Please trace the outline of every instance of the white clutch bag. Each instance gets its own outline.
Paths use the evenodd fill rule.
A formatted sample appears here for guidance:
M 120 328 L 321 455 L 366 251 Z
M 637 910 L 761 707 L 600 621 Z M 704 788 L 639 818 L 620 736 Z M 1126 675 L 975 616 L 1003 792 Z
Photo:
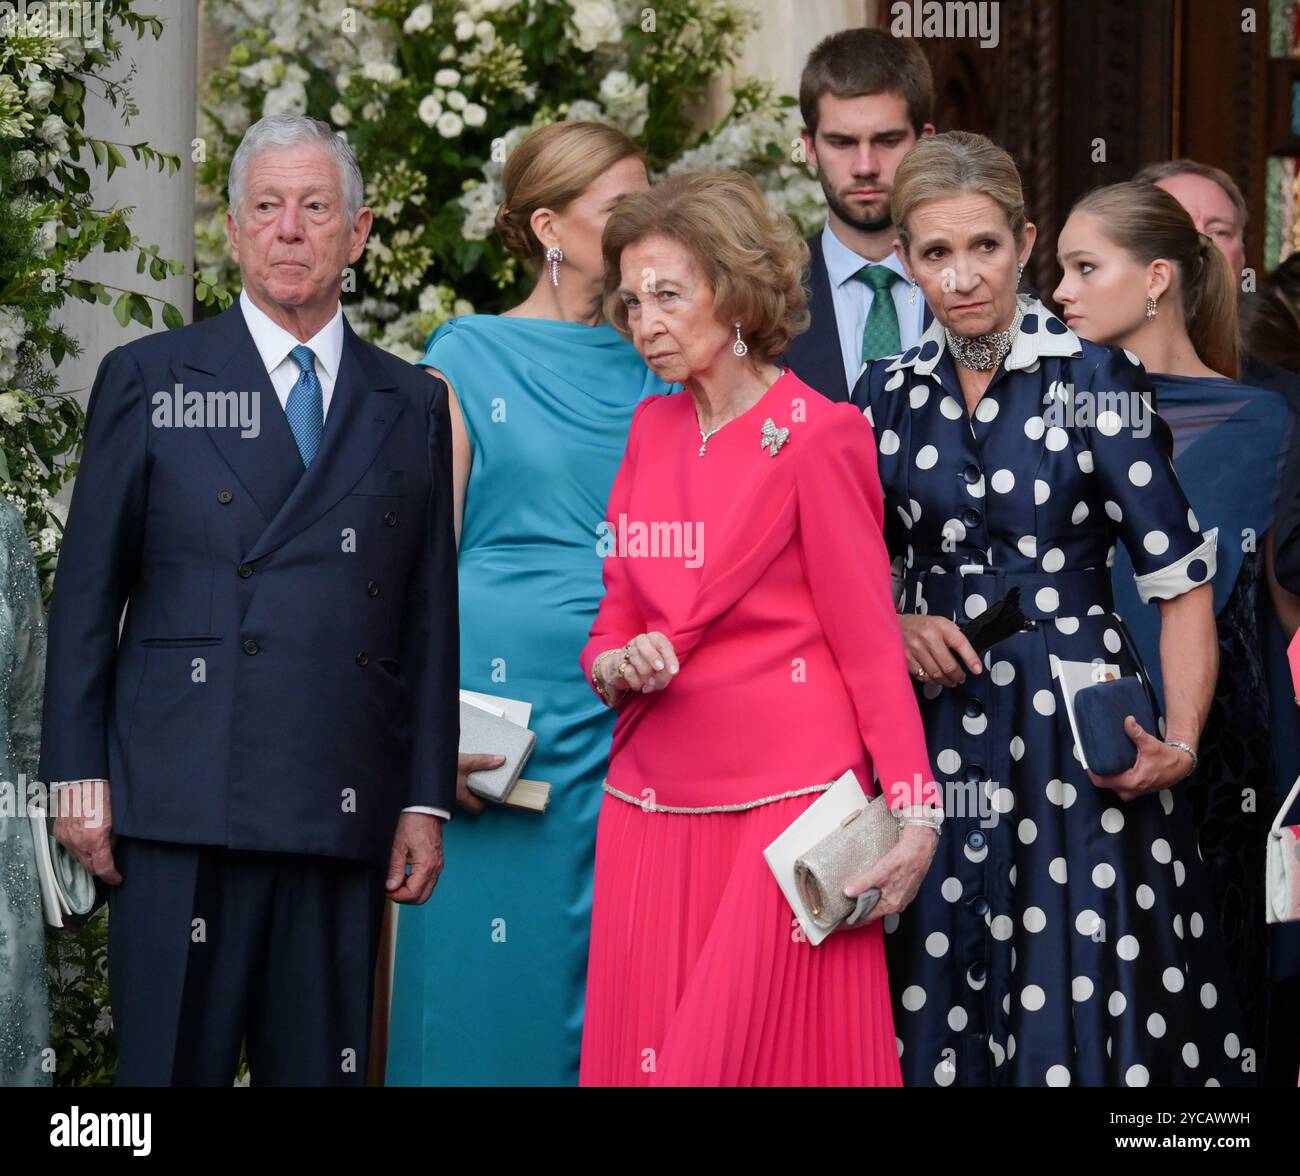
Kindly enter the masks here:
M 48 927 L 59 929 L 75 929 L 84 925 L 105 901 L 106 895 L 94 876 L 82 866 L 75 856 L 55 839 L 52 824 L 43 809 L 33 807 L 29 812 L 44 919 Z
M 1283 826 L 1282 821 L 1300 793 L 1300 779 L 1297 779 L 1270 828 L 1266 856 L 1266 921 L 1271 924 L 1300 920 L 1300 825 Z

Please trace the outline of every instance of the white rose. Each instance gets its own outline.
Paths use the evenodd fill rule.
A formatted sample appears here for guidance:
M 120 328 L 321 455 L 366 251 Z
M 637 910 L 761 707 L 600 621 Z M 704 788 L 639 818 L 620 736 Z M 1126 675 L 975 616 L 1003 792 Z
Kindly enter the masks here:
M 458 20 L 454 27 L 454 36 L 457 41 L 465 42 L 475 37 L 475 27 L 473 21 L 466 17 Z
M 79 67 L 85 59 L 85 49 L 79 38 L 66 38 L 58 41 L 58 51 L 69 64 L 74 67 Z
M 576 99 L 570 105 L 566 119 L 574 121 L 603 121 L 604 114 L 599 104 L 587 99 Z
M 29 83 L 27 90 L 27 103 L 33 110 L 44 111 L 48 106 L 54 95 L 55 87 L 51 82 L 44 80 L 39 80 Z
M 42 122 L 38 132 L 41 139 L 62 153 L 68 150 L 68 143 L 67 139 L 68 127 L 62 118 L 54 113 L 46 116 Z
M 446 138 L 454 138 L 461 134 L 463 127 L 463 122 L 459 115 L 451 111 L 446 111 L 437 119 L 436 128 L 441 135 Z
M 335 86 L 338 91 L 343 92 L 347 90 L 350 84 L 351 78 L 351 74 L 350 70 L 341 70 L 335 76 Z
M 437 122 L 442 112 L 442 105 L 434 95 L 430 94 L 421 100 L 417 112 L 420 119 L 428 126 L 433 127 Z
M 465 95 L 457 90 L 452 90 L 447 94 L 446 99 L 447 104 L 452 110 L 461 111 L 466 107 L 468 101 Z
M 409 34 L 425 31 L 433 24 L 433 10 L 430 3 L 422 3 L 415 8 L 407 18 L 403 25 L 403 31 Z
M 434 82 L 435 86 L 447 88 L 457 86 L 461 79 L 461 75 L 459 71 L 451 68 L 444 68 L 437 71 L 434 77 Z
M 435 286 L 426 286 L 421 292 L 418 298 L 418 305 L 420 310 L 425 313 L 433 312 L 440 304 L 440 296 Z
M 363 76 L 384 85 L 390 85 L 396 83 L 401 77 L 400 71 L 396 65 L 388 62 L 366 62 L 363 66 Z
M 11 392 L 0 393 L 0 419 L 10 425 L 19 425 L 24 417 L 23 405 L 17 393 Z
M 352 119 L 351 113 L 348 107 L 341 102 L 337 102 L 330 108 L 329 115 L 330 119 L 336 126 L 341 127 L 349 125 Z
M 47 254 L 53 251 L 57 245 L 57 235 L 59 224 L 56 220 L 47 220 L 41 224 L 38 233 L 38 240 L 43 251 Z
M 593 52 L 601 43 L 616 43 L 621 40 L 622 28 L 618 15 L 609 0 L 574 0 L 572 20 L 576 47 L 585 52 Z
M 262 112 L 263 116 L 292 112 L 302 114 L 307 110 L 307 96 L 305 88 L 301 82 L 288 82 L 267 92 L 263 103 Z
M 489 47 L 495 42 L 496 36 L 496 31 L 492 23 L 486 20 L 481 20 L 474 26 L 476 35 L 485 47 Z
M 485 124 L 487 112 L 484 107 L 476 103 L 468 103 L 461 112 L 462 117 L 466 125 L 470 127 L 479 127 Z
M 387 60 L 388 54 L 383 42 L 375 38 L 369 38 L 360 45 L 359 54 L 362 62 L 377 63 Z

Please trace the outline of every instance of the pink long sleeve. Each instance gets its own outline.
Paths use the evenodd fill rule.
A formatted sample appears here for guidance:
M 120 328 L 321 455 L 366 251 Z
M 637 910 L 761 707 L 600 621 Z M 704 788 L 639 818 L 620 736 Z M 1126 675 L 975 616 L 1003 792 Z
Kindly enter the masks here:
M 883 500 L 872 430 L 860 412 L 848 404 L 836 404 L 804 432 L 797 469 L 799 523 L 807 578 L 825 636 L 851 696 L 861 736 L 891 807 L 941 801 L 925 742 L 921 718 L 907 667 L 900 626 L 892 601 L 890 565 L 883 534 Z

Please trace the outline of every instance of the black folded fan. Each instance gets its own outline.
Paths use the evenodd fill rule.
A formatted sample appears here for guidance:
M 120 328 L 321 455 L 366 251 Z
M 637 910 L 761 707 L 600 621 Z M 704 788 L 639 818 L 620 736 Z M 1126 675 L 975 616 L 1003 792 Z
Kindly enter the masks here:
M 1012 587 L 1007 594 L 964 625 L 958 627 L 977 653 L 982 653 L 999 641 L 1014 634 L 1034 627 L 1034 622 L 1024 614 L 1019 604 L 1020 587 Z

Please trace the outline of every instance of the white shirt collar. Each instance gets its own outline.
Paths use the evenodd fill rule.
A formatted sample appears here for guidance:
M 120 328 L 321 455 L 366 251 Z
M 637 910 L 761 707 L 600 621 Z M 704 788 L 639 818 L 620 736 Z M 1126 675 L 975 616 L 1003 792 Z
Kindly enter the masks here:
M 906 281 L 906 277 L 896 253 L 892 250 L 880 263 L 872 263 L 845 245 L 833 232 L 828 217 L 822 233 L 822 247 L 828 275 L 833 287 L 838 287 L 851 279 L 867 264 L 880 264 L 899 274 Z
M 245 290 L 241 290 L 240 305 L 247 326 L 268 374 L 280 366 L 301 341 L 274 321 L 252 301 Z M 318 365 L 331 381 L 337 378 L 344 338 L 342 307 L 340 303 L 330 321 L 314 336 L 304 344 L 313 351 Z
M 1079 339 L 1062 320 L 1050 312 L 1039 299 L 1021 296 L 1026 313 L 1003 365 L 1007 371 L 1027 369 L 1044 356 L 1081 356 L 1083 352 Z M 892 373 L 908 366 L 921 375 L 930 375 L 947 348 L 943 324 L 935 316 L 926 331 L 917 339 L 916 344 L 891 363 L 886 370 Z

